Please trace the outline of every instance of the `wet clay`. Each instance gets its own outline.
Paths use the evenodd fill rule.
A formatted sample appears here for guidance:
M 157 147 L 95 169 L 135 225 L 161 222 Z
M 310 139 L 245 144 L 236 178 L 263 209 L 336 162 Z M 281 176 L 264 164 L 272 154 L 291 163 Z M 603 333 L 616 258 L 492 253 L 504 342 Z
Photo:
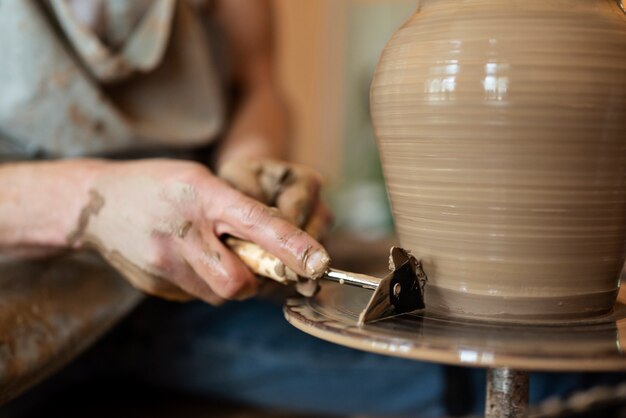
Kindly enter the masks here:
M 68 235 L 67 242 L 70 247 L 73 247 L 82 236 L 89 222 L 89 218 L 93 215 L 97 215 L 102 207 L 104 206 L 105 202 L 104 198 L 97 192 L 93 190 L 89 190 L 89 200 L 86 206 L 81 211 L 76 229 Z
M 394 35 L 383 52 L 371 88 L 371 110 L 400 244 L 420 259 L 429 278 L 425 302 L 441 310 L 469 316 L 496 316 L 514 319 L 582 317 L 603 314 L 613 306 L 624 257 L 626 227 L 626 16 L 614 0 L 569 1 L 423 0 L 414 16 Z

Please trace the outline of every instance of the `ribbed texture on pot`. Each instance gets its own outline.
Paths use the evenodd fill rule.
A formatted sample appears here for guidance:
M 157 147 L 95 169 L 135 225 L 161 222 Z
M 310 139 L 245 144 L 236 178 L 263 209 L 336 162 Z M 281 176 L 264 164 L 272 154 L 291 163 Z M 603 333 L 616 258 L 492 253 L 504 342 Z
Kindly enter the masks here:
M 612 306 L 623 260 L 626 224 L 626 17 L 615 0 L 536 0 L 514 1 L 490 0 L 426 0 L 418 11 L 393 37 L 382 54 L 372 87 L 371 108 L 400 243 L 422 259 L 439 307 L 466 314 L 496 314 L 518 316 L 559 316 L 606 311 Z M 514 311 L 507 309 L 509 298 L 532 301 L 533 312 L 525 312 L 523 307 Z M 469 304 L 445 299 L 448 292 L 470 293 Z M 485 310 L 475 305 L 477 296 L 490 297 L 494 305 Z M 585 303 L 586 295 L 593 295 L 594 303 Z

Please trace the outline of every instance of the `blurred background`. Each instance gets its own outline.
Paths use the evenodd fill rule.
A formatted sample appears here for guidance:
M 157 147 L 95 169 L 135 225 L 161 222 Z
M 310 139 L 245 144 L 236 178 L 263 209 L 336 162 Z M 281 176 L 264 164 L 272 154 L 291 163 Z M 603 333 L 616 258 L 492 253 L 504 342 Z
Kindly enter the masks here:
M 363 239 L 375 239 L 393 233 L 393 227 L 369 113 L 369 87 L 379 54 L 392 34 L 414 11 L 418 0 L 275 0 L 276 8 L 279 70 L 283 89 L 291 107 L 294 124 L 293 160 L 317 168 L 327 179 L 327 199 L 336 215 L 336 225 L 339 229 L 358 235 Z

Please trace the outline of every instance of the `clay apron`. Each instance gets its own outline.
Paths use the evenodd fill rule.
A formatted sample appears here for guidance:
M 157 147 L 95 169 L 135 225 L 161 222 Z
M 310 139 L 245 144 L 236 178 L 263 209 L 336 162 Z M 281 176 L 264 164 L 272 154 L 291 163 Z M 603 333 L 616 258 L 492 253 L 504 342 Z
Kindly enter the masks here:
M 429 280 L 425 296 L 428 307 L 451 314 L 513 320 L 556 319 L 591 316 L 607 312 L 613 306 L 623 263 L 626 228 L 626 15 L 617 0 L 463 0 L 422 0 L 416 13 L 395 33 L 382 54 L 371 89 L 371 109 L 395 221 L 401 244 L 422 261 Z
M 0 41 L 0 54 L 4 62 L 0 66 L 0 85 L 4 86 L 0 100 L 0 159 L 97 155 L 158 147 L 192 147 L 205 144 L 215 137 L 223 126 L 224 110 L 218 76 L 206 35 L 195 9 L 185 1 L 159 0 L 151 2 L 145 14 L 124 42 L 115 50 L 104 45 L 97 36 L 80 25 L 65 0 L 52 0 L 45 6 L 34 0 L 0 2 L 0 27 L 4 28 Z

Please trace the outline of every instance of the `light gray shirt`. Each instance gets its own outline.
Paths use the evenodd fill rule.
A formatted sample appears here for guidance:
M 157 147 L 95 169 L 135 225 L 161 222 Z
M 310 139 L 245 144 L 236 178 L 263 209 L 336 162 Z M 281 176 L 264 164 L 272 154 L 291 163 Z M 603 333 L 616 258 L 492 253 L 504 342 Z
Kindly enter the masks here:
M 154 0 L 133 30 L 127 31 L 125 41 L 117 40 L 117 47 L 108 46 L 93 31 L 87 30 L 73 14 L 66 0 L 50 0 L 45 4 L 36 0 L 1 0 L 0 5 L 0 123 L 0 160 L 74 157 L 146 150 L 157 147 L 187 149 L 210 143 L 222 130 L 224 123 L 224 101 L 209 38 L 196 9 L 184 0 Z

